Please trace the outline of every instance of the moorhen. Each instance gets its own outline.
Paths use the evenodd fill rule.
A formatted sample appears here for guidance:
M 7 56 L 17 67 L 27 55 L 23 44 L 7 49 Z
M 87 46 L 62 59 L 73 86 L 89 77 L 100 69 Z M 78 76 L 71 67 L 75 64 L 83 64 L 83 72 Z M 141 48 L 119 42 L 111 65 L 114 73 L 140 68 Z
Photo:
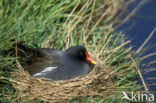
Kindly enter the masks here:
M 49 78 L 55 80 L 66 80 L 77 77 L 78 76 L 86 75 L 86 74 L 90 73 L 90 72 L 96 63 L 91 58 L 88 53 L 85 47 L 81 46 L 73 46 L 63 52 L 64 51 L 55 50 L 44 48 L 36 49 L 32 49 L 30 53 L 32 53 L 31 56 L 31 57 L 23 66 L 28 72 L 31 76 L 41 78 Z

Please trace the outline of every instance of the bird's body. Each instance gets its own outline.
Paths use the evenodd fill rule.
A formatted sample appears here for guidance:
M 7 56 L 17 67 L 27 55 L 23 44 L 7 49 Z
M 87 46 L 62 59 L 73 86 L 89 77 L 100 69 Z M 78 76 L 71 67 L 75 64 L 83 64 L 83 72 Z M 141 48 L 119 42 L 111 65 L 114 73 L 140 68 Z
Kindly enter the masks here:
M 65 80 L 73 78 L 78 76 L 85 75 L 89 73 L 90 73 L 91 69 L 93 68 L 94 64 L 90 63 L 89 59 L 91 59 L 88 54 L 86 50 L 83 46 L 76 46 L 72 47 L 63 52 L 63 51 L 54 50 L 50 49 L 34 49 L 30 52 L 32 56 L 31 57 L 33 58 L 28 59 L 25 65 L 24 66 L 30 75 L 34 77 L 45 78 L 49 78 L 55 80 Z M 89 58 L 88 61 L 85 59 Z M 33 54 L 34 52 L 34 56 Z
M 80 76 L 88 74 L 91 70 L 89 66 L 84 63 L 83 64 L 81 63 L 76 63 L 80 66 L 76 66 L 72 64 L 74 63 L 70 63 L 65 65 L 60 65 L 57 67 L 50 67 L 46 68 L 42 71 L 32 76 L 37 77 L 51 78 L 55 80 L 65 80 L 77 77 L 78 76 Z

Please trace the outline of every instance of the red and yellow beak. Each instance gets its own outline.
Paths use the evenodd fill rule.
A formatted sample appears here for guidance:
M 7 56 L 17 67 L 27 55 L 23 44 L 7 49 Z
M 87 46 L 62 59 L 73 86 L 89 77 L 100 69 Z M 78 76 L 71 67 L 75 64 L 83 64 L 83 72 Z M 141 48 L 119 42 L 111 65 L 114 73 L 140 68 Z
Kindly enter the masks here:
M 88 63 L 96 64 L 96 63 L 89 55 L 87 51 L 85 51 L 86 59 L 86 61 L 90 62 Z

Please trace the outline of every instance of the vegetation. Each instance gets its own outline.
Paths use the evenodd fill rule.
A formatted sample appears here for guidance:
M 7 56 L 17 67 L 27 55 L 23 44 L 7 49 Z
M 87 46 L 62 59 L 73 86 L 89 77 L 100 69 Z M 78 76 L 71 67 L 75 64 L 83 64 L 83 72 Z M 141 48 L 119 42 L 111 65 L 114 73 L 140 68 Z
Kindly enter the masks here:
M 137 74 L 136 70 L 138 62 L 132 58 L 131 47 L 126 47 L 124 46 L 130 42 L 126 40 L 123 34 L 116 34 L 113 29 L 114 17 L 121 4 L 122 4 L 120 0 L 116 1 L 112 0 L 83 0 L 85 1 L 77 0 L 1 0 L 0 3 L 0 68 L 0 101 L 5 102 L 25 101 L 34 102 L 47 101 L 44 99 L 40 100 L 39 98 L 31 99 L 28 96 L 27 99 L 19 99 L 19 93 L 23 93 L 21 88 L 17 88 L 20 86 L 14 84 L 18 83 L 14 80 L 21 78 L 19 75 L 14 76 L 15 72 L 19 69 L 16 64 L 18 60 L 17 53 L 9 50 L 16 49 L 15 43 L 19 42 L 26 46 L 32 48 L 50 48 L 63 50 L 71 46 L 76 45 L 84 45 L 96 60 L 98 64 L 97 65 L 95 70 L 99 71 L 101 83 L 100 85 L 105 82 L 101 81 L 107 76 L 106 83 L 98 87 L 106 87 L 105 91 L 101 93 L 98 91 L 91 96 L 91 94 L 72 97 L 72 95 L 69 96 L 72 103 L 85 102 L 116 103 L 116 101 L 121 101 L 122 95 L 122 90 L 128 91 L 132 90 L 135 91 L 139 89 L 139 87 L 137 84 Z M 93 75 L 91 77 L 98 75 L 99 74 Z M 101 71 L 104 74 L 100 74 Z

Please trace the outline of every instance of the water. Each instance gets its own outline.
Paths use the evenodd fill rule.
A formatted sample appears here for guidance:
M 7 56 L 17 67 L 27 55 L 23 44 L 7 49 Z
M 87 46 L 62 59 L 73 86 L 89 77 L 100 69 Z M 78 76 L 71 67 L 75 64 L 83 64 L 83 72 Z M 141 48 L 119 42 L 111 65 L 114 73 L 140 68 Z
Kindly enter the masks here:
M 138 4 L 144 1 L 148 1 L 143 3 L 143 4 L 138 10 L 129 20 L 129 21 L 123 24 L 116 29 L 117 33 L 119 31 L 124 31 L 124 33 L 129 37 L 127 38 L 131 40 L 130 46 L 131 45 L 133 46 L 133 50 L 137 50 L 146 39 L 156 26 L 156 0 L 137 0 L 129 6 L 127 13 L 123 18 L 124 19 L 130 12 L 136 8 Z M 156 55 L 153 56 L 143 61 L 140 66 L 140 69 L 143 73 L 143 76 L 145 80 L 148 85 L 148 86 L 152 92 L 156 92 L 156 59 Z M 156 31 L 153 36 L 150 40 L 145 47 L 149 47 L 145 53 L 144 52 L 143 56 L 148 54 L 156 52 Z M 151 62 L 151 61 L 155 61 L 155 63 L 149 66 L 144 66 L 147 64 Z M 147 71 L 148 70 L 153 70 L 151 69 L 155 69 L 155 70 L 148 72 L 144 73 L 143 70 Z M 151 84 L 155 83 L 154 85 Z M 153 78 L 155 79 L 152 79 Z

